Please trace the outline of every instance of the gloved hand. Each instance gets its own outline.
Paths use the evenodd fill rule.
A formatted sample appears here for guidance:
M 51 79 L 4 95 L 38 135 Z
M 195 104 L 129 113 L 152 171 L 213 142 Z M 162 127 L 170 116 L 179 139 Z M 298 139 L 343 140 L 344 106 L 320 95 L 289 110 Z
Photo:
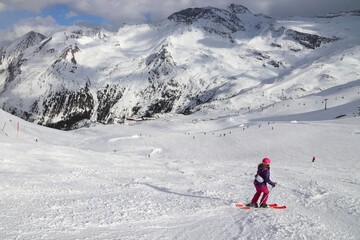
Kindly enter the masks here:
M 273 182 L 272 188 L 273 186 L 274 188 L 277 184 L 277 182 Z

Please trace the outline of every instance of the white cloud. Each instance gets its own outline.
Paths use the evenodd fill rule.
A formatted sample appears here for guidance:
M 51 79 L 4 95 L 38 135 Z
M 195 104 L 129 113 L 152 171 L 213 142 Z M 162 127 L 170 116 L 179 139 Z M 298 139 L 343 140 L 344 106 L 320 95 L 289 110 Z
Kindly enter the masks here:
M 326 12 L 341 11 L 355 9 L 360 9 L 360 0 L 305 0 L 301 1 L 297 0 L 226 0 L 219 1 L 215 0 L 132 0 L 76 0 L 78 1 L 68 0 L 2 0 L 3 4 L 11 6 L 15 9 L 28 10 L 26 11 L 39 12 L 44 8 L 54 4 L 64 4 L 68 6 L 75 12 L 79 14 L 88 14 L 102 17 L 109 20 L 118 25 L 122 23 L 136 23 L 145 21 L 144 13 L 151 13 L 154 21 L 159 21 L 167 17 L 174 12 L 191 7 L 198 7 L 211 6 L 224 8 L 232 3 L 244 5 L 250 9 L 253 13 L 263 13 L 272 16 L 300 15 L 304 16 L 315 15 Z
M 7 10 L 6 9 L 6 5 L 5 4 L 0 2 L 0 12 Z
M 75 11 L 71 11 L 69 12 L 65 15 L 65 19 L 68 19 L 79 16 L 80 15 L 74 12 Z
M 18 10 L 24 10 L 32 12 L 39 12 L 43 9 L 51 5 L 56 4 L 67 4 L 72 2 L 69 0 L 30 0 L 2 0 L 2 2 L 10 8 Z
M 20 21 L 13 25 L 10 29 L 6 30 L 0 31 L 0 33 L 2 36 L 1 40 L 4 41 L 11 41 L 22 36 L 31 31 L 33 31 L 38 32 L 47 36 L 51 35 L 54 33 L 65 29 L 65 27 L 61 26 L 59 26 L 56 22 L 51 16 L 48 16 L 44 18 L 42 17 L 38 17 L 27 19 L 20 20 Z

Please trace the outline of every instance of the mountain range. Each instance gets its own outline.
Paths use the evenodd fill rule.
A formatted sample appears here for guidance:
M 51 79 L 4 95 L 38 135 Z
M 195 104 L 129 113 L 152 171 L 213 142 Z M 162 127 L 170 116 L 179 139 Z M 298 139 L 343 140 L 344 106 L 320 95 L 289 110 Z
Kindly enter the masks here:
M 344 108 L 336 117 L 354 115 L 360 105 L 360 95 L 356 92 L 360 85 L 360 11 L 332 14 L 311 18 L 300 17 L 274 18 L 261 14 L 254 14 L 244 6 L 232 4 L 225 9 L 210 7 L 184 9 L 155 24 L 122 25 L 116 33 L 100 29 L 81 28 L 72 32 L 58 32 L 49 37 L 32 31 L 0 49 L 0 105 L 3 110 L 31 122 L 46 126 L 64 130 L 74 129 L 94 123 L 122 123 L 128 119 L 136 120 L 163 116 L 167 114 L 191 114 L 198 112 L 224 114 L 233 113 L 246 114 L 252 111 L 260 111 L 286 102 L 315 97 L 327 100 L 331 95 L 342 96 L 352 88 L 351 107 Z

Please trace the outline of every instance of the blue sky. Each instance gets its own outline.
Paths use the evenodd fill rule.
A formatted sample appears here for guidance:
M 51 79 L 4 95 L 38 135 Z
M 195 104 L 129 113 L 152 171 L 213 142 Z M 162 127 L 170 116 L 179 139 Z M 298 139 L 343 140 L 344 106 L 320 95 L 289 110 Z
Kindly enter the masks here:
M 62 4 L 55 4 L 40 10 L 42 11 L 38 13 L 24 10 L 16 10 L 14 9 L 1 13 L 0 18 L 0 29 L 4 29 L 9 28 L 14 24 L 21 19 L 26 19 L 33 18 L 38 16 L 43 17 L 51 16 L 59 25 L 66 26 L 71 26 L 76 24 L 76 22 L 81 21 L 102 25 L 108 25 L 111 23 L 104 18 L 100 16 L 98 16 L 74 12 L 69 6 Z
M 172 0 L 67 0 L 0 0 L 0 42 L 11 41 L 25 34 L 29 31 L 36 31 L 46 35 L 50 35 L 57 31 L 65 30 L 79 23 L 105 26 L 109 29 L 116 31 L 118 27 L 125 23 L 132 23 L 157 22 L 165 19 L 174 12 L 193 7 L 203 7 L 210 6 L 224 8 L 233 3 L 245 6 L 250 9 L 253 13 L 263 13 L 274 17 L 293 16 L 314 16 L 328 13 L 355 10 L 360 10 L 360 0 L 255 0 Z

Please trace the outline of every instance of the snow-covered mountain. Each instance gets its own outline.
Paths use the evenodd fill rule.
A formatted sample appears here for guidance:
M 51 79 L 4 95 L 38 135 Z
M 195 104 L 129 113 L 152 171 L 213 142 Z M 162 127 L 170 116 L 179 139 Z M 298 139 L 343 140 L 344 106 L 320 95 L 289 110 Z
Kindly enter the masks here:
M 100 29 L 69 32 L 60 32 L 48 37 L 32 32 L 0 49 L 0 100 L 1 108 L 28 121 L 60 129 L 72 129 L 93 122 L 107 123 L 123 122 L 125 118 L 153 117 L 165 113 L 191 114 L 197 111 L 236 112 L 244 113 L 283 105 L 287 101 L 305 100 L 316 97 L 320 102 L 325 99 L 342 98 L 344 93 L 352 94 L 350 99 L 337 102 L 332 106 L 352 103 L 350 107 L 344 107 L 332 117 L 347 116 L 357 113 L 356 103 L 360 98 L 357 93 L 360 83 L 360 30 L 359 12 L 332 14 L 315 18 L 301 18 L 276 19 L 262 15 L 255 15 L 243 6 L 232 4 L 225 10 L 211 7 L 186 9 L 173 14 L 158 24 L 123 25 L 115 34 Z

